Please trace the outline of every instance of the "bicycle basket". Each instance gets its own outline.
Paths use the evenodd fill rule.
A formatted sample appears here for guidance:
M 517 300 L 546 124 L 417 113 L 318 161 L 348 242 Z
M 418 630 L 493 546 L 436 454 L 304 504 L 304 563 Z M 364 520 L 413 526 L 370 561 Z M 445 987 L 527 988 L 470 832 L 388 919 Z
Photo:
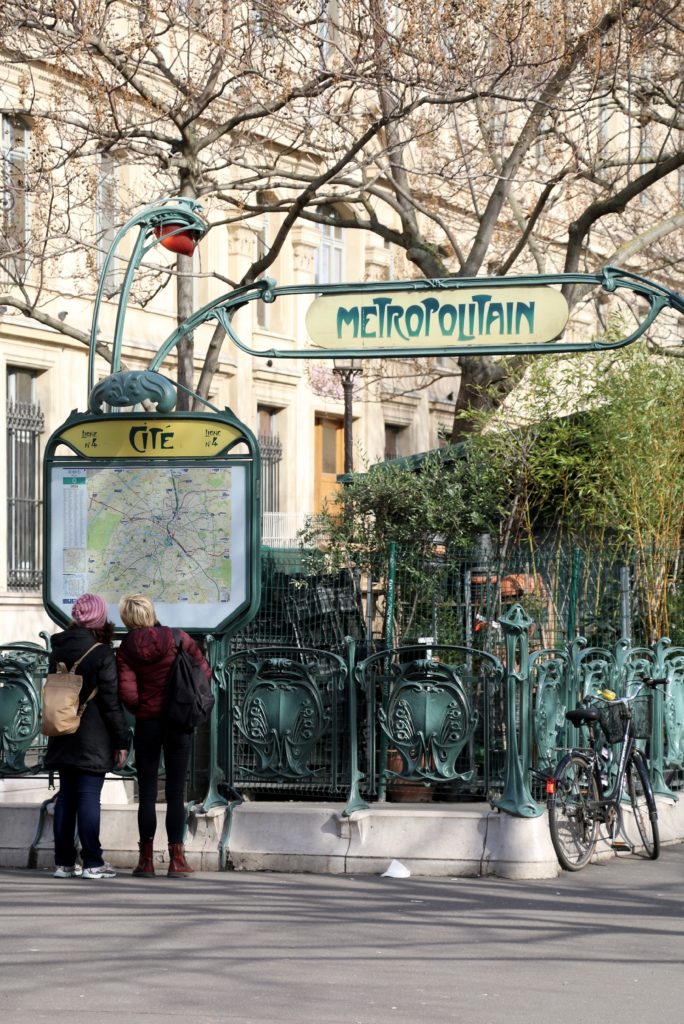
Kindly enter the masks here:
M 622 741 L 624 731 L 624 721 L 627 707 L 621 703 L 604 703 L 599 708 L 599 719 L 602 730 L 608 742 L 612 744 Z M 637 698 L 630 702 L 634 734 L 637 739 L 648 739 L 651 735 L 651 701 L 649 695 Z
M 652 699 L 649 694 L 645 694 L 636 698 L 631 705 L 634 734 L 637 739 L 650 739 L 652 731 Z

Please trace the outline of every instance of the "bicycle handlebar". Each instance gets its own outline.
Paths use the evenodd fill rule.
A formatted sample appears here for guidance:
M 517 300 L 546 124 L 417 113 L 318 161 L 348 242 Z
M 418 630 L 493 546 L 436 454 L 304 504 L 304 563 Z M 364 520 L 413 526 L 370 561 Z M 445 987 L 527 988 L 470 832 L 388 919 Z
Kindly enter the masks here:
M 640 694 L 644 687 L 648 687 L 652 688 L 658 685 L 667 685 L 669 681 L 667 677 L 662 678 L 642 678 L 636 691 L 628 696 L 618 697 L 615 695 L 608 697 L 603 696 L 601 692 L 585 695 L 584 699 L 584 703 L 588 704 L 593 700 L 597 700 L 612 705 L 622 703 L 628 704 L 634 701 Z

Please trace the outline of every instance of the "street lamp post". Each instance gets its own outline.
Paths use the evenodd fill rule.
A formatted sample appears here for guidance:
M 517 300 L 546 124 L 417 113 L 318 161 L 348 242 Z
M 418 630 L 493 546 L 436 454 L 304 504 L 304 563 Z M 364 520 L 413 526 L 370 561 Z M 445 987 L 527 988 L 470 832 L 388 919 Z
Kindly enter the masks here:
M 192 254 L 198 243 L 208 230 L 208 224 L 202 216 L 202 207 L 197 201 L 184 197 L 173 199 L 163 199 L 148 205 L 124 224 L 116 234 L 105 257 L 94 302 L 90 338 L 89 373 L 89 394 L 93 391 L 99 315 L 109 268 L 124 234 L 136 226 L 139 230 L 126 270 L 120 292 L 112 345 L 111 368 L 113 374 L 120 370 L 123 327 L 133 278 L 146 253 L 157 244 L 174 253 L 187 256 Z
M 353 358 L 334 358 L 333 373 L 340 378 L 343 391 L 344 411 L 343 425 L 344 435 L 344 475 L 353 473 L 353 437 L 352 430 L 353 408 L 353 391 L 355 378 L 363 373 L 360 361 Z

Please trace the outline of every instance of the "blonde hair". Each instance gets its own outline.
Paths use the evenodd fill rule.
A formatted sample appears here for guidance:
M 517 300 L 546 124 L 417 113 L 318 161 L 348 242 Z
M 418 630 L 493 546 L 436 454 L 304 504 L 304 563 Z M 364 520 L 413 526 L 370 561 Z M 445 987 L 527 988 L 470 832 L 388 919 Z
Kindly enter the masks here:
M 135 594 L 122 597 L 119 603 L 119 611 L 123 624 L 129 629 L 154 626 L 157 620 L 154 605 L 148 597 L 142 594 Z

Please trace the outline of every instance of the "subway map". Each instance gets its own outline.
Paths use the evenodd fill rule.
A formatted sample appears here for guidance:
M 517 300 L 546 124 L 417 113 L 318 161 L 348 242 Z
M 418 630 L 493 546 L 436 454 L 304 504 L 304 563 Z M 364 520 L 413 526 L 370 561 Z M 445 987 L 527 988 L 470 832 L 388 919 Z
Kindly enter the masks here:
M 63 473 L 62 480 L 62 594 L 67 598 L 88 591 L 100 594 L 110 604 L 115 604 L 124 593 L 143 592 L 162 605 L 186 604 L 197 606 L 230 603 L 232 572 L 232 480 L 230 467 L 166 467 L 89 467 Z

